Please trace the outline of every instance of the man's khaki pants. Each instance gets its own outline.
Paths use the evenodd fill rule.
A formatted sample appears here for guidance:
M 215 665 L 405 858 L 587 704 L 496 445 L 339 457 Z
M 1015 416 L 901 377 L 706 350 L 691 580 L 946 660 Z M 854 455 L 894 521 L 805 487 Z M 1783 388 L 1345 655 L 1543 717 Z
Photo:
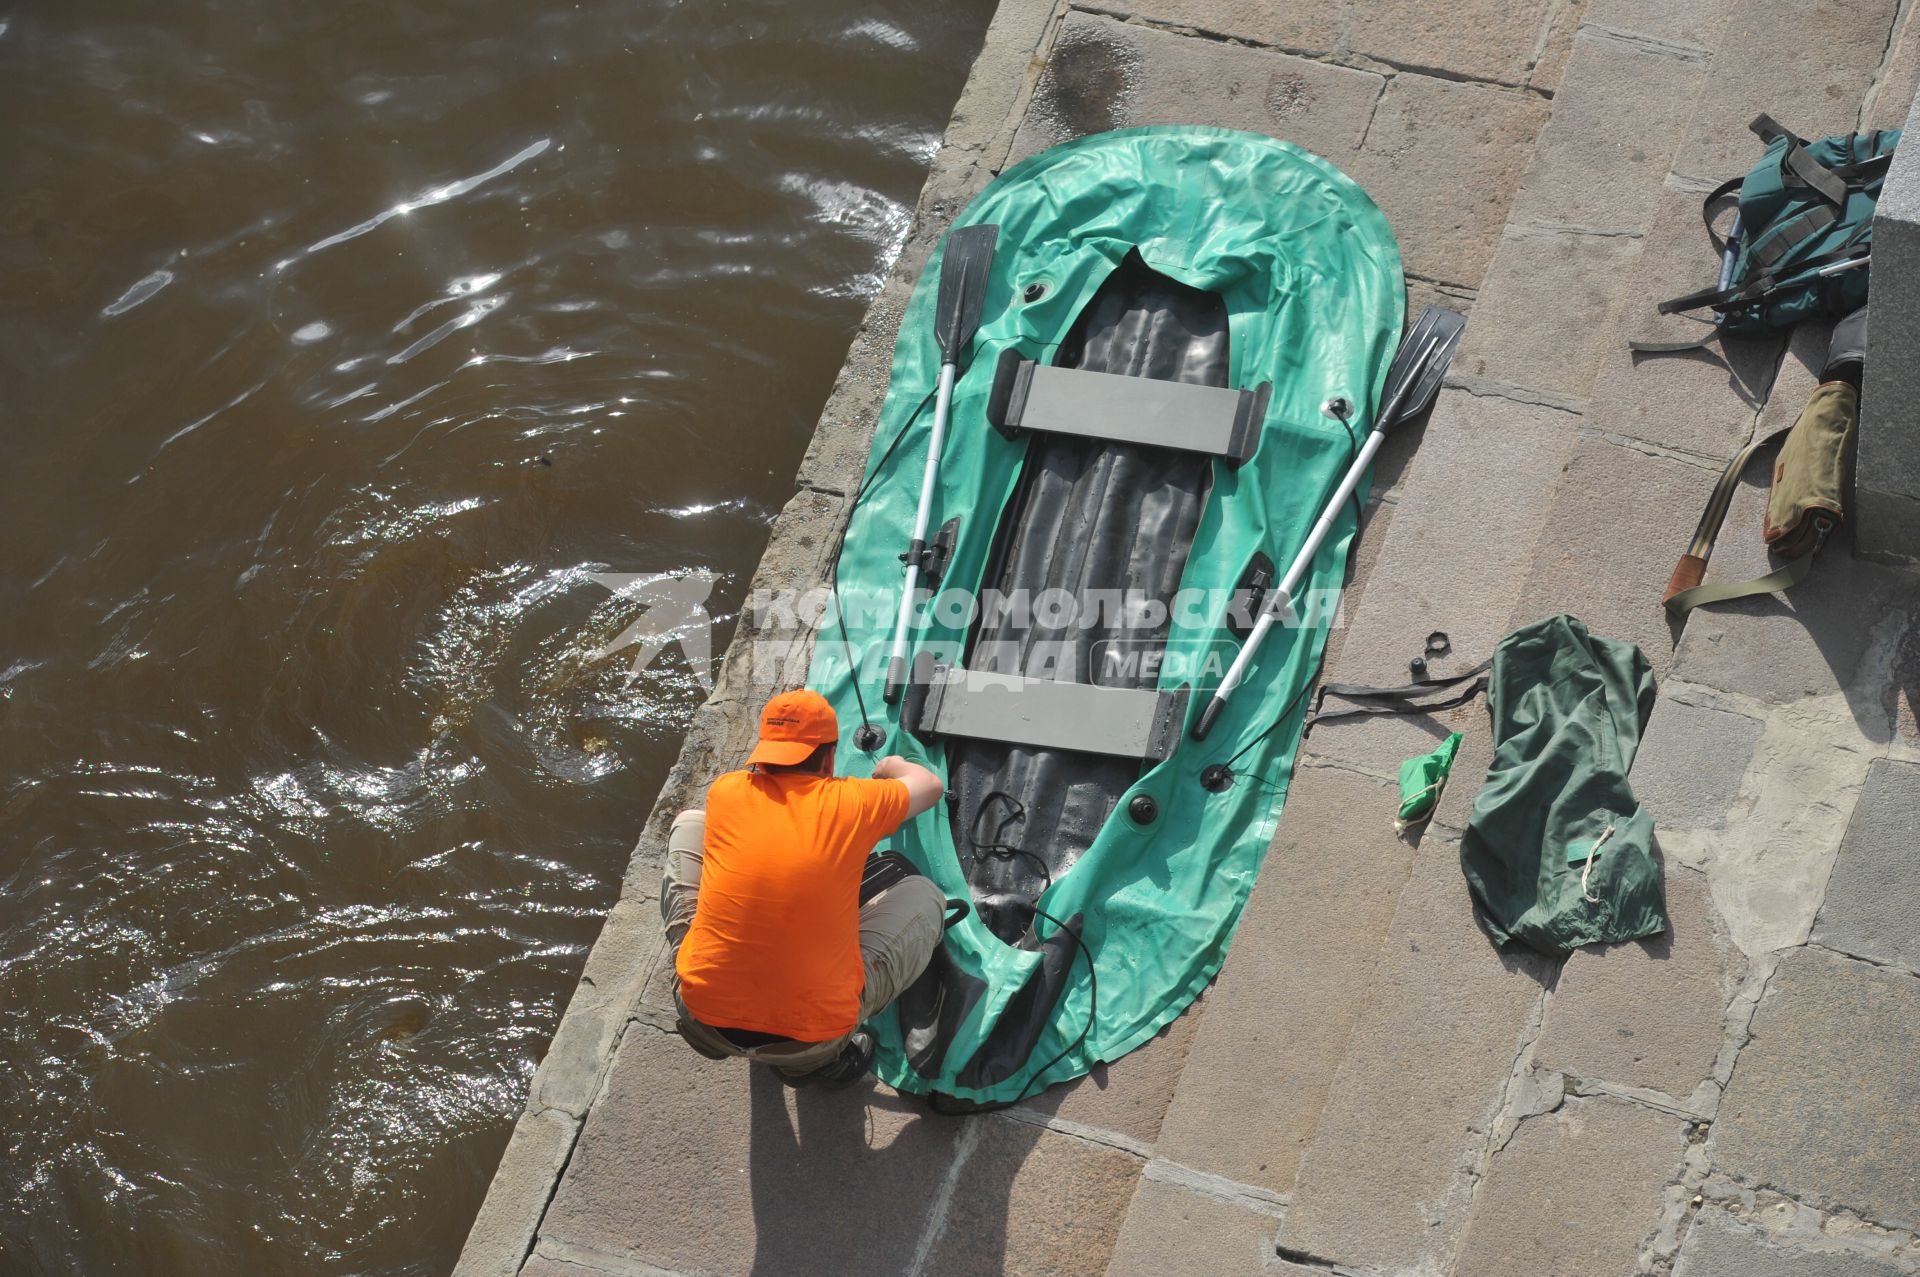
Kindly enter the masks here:
M 930 879 L 916 875 L 905 878 L 864 903 L 860 909 L 860 945 L 865 975 L 859 1013 L 863 1023 L 890 1004 L 922 973 L 944 933 L 945 898 Z M 694 917 L 703 864 L 705 811 L 688 809 L 676 817 L 670 831 L 660 902 L 671 958 L 676 955 Z M 683 1038 L 705 1055 L 742 1057 L 762 1061 L 794 1077 L 818 1069 L 837 1058 L 848 1037 L 818 1043 L 782 1042 L 746 1050 L 692 1017 L 680 1000 L 677 973 L 673 986 Z

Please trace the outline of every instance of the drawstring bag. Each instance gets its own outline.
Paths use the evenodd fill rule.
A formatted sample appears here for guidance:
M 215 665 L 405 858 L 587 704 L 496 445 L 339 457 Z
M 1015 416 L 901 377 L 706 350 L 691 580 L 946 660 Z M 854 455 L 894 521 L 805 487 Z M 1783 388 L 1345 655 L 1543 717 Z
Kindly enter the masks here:
M 1493 656 L 1489 700 L 1495 756 L 1473 808 L 1460 856 L 1482 926 L 1497 944 L 1513 942 L 1557 956 L 1586 944 L 1626 941 L 1667 929 L 1662 877 L 1653 853 L 1653 823 L 1628 785 L 1629 769 L 1653 706 L 1655 690 L 1649 662 L 1634 644 L 1592 636 L 1577 618 L 1562 614 L 1527 626 L 1502 639 Z

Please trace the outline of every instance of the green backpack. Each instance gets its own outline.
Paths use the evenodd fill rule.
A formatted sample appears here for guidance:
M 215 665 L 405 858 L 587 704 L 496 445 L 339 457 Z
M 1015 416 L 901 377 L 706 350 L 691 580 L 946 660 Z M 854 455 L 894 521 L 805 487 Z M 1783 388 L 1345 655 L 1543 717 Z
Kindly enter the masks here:
M 1715 331 L 1699 341 L 1630 343 L 1635 351 L 1660 352 L 1699 348 L 1724 335 L 1750 335 L 1813 318 L 1838 318 L 1859 309 L 1867 300 L 1873 213 L 1900 130 L 1875 130 L 1805 142 L 1763 113 L 1749 126 L 1767 145 L 1765 157 L 1746 175 L 1723 184 L 1708 195 L 1702 210 L 1709 236 L 1723 264 L 1717 286 L 1662 302 L 1657 308 L 1663 315 L 1711 307 Z M 1738 216 L 1729 235 L 1723 239 L 1712 225 L 1716 203 L 1737 191 Z

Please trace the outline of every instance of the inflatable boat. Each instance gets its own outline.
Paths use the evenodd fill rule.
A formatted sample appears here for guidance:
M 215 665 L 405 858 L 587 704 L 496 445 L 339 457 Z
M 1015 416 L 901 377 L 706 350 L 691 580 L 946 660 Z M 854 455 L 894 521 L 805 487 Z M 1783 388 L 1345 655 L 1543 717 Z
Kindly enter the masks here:
M 1218 971 L 1275 828 L 1364 496 L 1364 462 L 1404 320 L 1405 280 L 1388 221 L 1361 188 L 1322 158 L 1265 136 L 1205 127 L 1128 129 L 1069 142 L 1009 168 L 963 211 L 929 264 L 904 315 L 870 460 L 833 566 L 836 603 L 815 641 L 808 683 L 832 700 L 844 728 L 840 769 L 862 775 L 877 757 L 897 752 L 942 774 L 949 797 L 889 843 L 971 911 L 953 925 L 921 981 L 875 1024 L 878 1076 L 951 1112 L 1010 1104 L 1136 1049 L 1183 1010 Z M 1309 541 L 1324 510 L 1328 520 L 1279 607 L 1272 596 L 1282 567 Z M 956 328 L 949 313 L 956 296 L 975 312 Z

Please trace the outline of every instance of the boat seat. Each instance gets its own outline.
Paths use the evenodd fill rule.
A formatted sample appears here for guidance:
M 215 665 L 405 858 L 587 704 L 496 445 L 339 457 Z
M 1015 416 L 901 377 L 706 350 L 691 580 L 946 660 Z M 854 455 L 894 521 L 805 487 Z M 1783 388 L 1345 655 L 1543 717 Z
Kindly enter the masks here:
M 1169 758 L 1179 743 L 1191 690 L 1187 684 L 1168 691 L 1123 688 L 1050 680 L 934 664 L 912 730 L 923 736 L 951 736 L 1040 748 L 1119 756 L 1155 762 Z
M 1271 391 L 1269 383 L 1245 390 L 1046 365 L 1023 357 L 1010 347 L 1000 357 L 987 410 L 988 421 L 1010 440 L 1024 430 L 1073 435 L 1126 444 L 1154 446 L 1218 456 L 1236 467 L 1253 457 Z

